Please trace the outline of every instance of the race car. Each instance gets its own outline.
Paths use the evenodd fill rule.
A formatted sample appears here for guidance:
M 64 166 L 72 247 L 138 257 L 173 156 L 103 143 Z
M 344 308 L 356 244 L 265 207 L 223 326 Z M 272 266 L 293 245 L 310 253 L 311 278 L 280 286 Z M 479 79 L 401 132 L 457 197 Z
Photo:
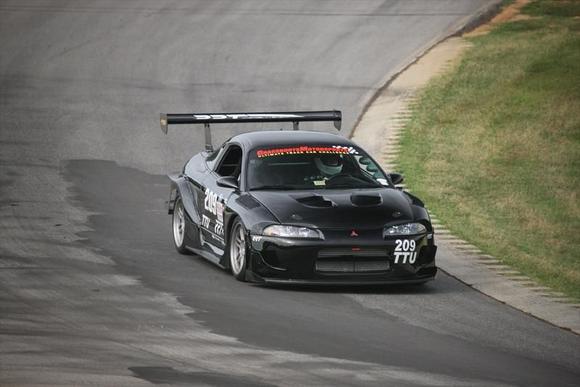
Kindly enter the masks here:
M 343 285 L 362 284 L 425 283 L 436 276 L 434 231 L 428 213 L 420 199 L 396 186 L 404 180 L 401 174 L 385 173 L 377 162 L 355 143 L 339 135 L 329 133 L 299 130 L 299 123 L 305 121 L 332 121 L 339 130 L 342 114 L 338 111 L 308 112 L 216 113 L 161 114 L 161 129 L 167 135 L 168 126 L 174 124 L 205 124 L 206 150 L 192 157 L 185 165 L 181 173 L 169 176 L 171 181 L 168 213 L 172 215 L 173 240 L 178 253 L 196 254 L 231 272 L 237 280 L 264 284 Z M 291 122 L 295 130 L 257 131 L 235 135 L 214 151 L 211 142 L 210 123 L 245 123 L 249 122 Z

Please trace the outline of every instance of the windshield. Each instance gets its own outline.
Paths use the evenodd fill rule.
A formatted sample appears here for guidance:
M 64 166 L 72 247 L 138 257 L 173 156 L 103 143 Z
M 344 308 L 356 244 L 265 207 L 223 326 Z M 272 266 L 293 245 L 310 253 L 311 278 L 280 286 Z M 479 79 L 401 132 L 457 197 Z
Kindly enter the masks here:
M 248 174 L 248 185 L 250 190 L 282 190 L 362 188 L 375 188 L 390 185 L 383 173 L 367 154 L 359 148 L 334 145 L 298 145 L 279 147 L 274 146 L 255 149 L 250 152 Z

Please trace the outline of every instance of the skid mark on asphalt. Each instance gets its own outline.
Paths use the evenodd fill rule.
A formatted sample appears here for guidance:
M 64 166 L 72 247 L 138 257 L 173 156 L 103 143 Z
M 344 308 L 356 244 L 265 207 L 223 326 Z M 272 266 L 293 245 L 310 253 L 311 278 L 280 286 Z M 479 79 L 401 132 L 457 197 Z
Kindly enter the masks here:
M 205 372 L 183 372 L 170 367 L 128 367 L 137 377 L 143 379 L 155 384 L 197 384 L 202 383 L 214 386 L 237 386 L 241 387 L 248 386 L 264 387 L 275 385 L 262 383 L 254 380 L 246 380 L 226 374 L 211 373 Z

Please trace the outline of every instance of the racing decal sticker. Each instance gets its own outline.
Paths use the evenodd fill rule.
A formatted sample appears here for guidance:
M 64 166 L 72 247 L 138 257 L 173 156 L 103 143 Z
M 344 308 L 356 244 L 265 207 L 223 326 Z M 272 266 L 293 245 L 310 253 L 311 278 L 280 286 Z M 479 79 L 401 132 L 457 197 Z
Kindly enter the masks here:
M 218 235 L 224 235 L 224 232 L 223 223 L 216 222 L 215 226 L 214 227 L 214 233 Z
M 225 209 L 225 201 L 223 197 L 214 192 L 207 188 L 205 191 L 204 205 L 204 209 L 209 213 L 209 216 L 204 214 L 202 217 L 202 227 L 203 227 L 210 231 L 212 217 L 215 221 L 215 223 L 213 226 L 213 232 L 219 236 L 223 236 L 224 234 L 223 220 Z
M 265 113 L 239 113 L 237 114 L 194 114 L 193 118 L 197 120 L 217 120 L 215 121 L 230 119 L 236 120 L 253 119 L 282 119 L 301 118 L 305 116 L 294 114 L 287 114 Z
M 414 240 L 404 239 L 405 240 L 398 239 L 395 241 L 396 245 L 394 253 L 395 258 L 394 262 L 395 264 L 400 263 L 405 264 L 407 263 L 414 264 L 417 258 L 416 243 Z
M 338 149 L 339 148 L 347 151 L 346 152 L 346 153 L 351 154 L 358 155 L 359 153 L 354 147 L 350 146 L 348 147 L 344 146 L 334 145 L 333 147 Z
M 259 158 L 277 156 L 295 154 L 310 154 L 314 153 L 333 154 L 358 154 L 358 151 L 352 147 L 340 146 L 341 145 L 325 146 L 310 146 L 302 145 L 302 146 L 278 148 L 260 149 L 256 151 L 258 159 Z
M 223 223 L 223 215 L 225 207 L 223 202 L 219 201 L 217 201 L 216 204 L 216 218 L 218 222 Z
M 212 191 L 208 188 L 206 188 L 205 193 L 204 206 L 205 210 L 209 212 L 215 216 L 217 215 L 217 209 L 218 195 L 214 192 Z

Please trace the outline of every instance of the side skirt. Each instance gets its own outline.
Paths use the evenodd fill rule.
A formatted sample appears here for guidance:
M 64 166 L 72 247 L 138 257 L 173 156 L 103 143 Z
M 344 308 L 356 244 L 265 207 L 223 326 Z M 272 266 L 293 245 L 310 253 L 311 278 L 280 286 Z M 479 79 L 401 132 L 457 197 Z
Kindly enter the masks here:
M 195 254 L 200 256 L 208 261 L 225 270 L 226 268 L 225 266 L 220 263 L 220 257 L 208 251 L 194 248 L 187 246 L 185 248 Z

